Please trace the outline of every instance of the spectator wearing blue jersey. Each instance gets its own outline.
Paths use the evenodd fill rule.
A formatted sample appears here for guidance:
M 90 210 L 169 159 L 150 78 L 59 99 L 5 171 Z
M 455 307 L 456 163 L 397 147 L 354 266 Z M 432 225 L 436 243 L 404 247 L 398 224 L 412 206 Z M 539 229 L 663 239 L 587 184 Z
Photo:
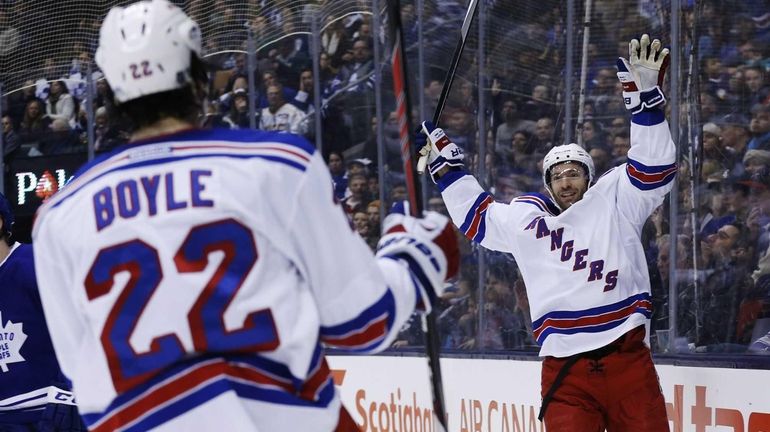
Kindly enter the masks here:
M 330 153 L 327 160 L 327 164 L 332 178 L 334 191 L 336 199 L 341 200 L 345 197 L 348 185 L 348 175 L 345 168 L 344 157 L 342 153 L 334 151 Z
M 0 192 L 0 432 L 33 431 L 85 431 L 67 383 L 60 370 L 47 328 L 37 286 L 31 245 L 17 243 L 12 238 L 12 229 L 14 218 L 9 201 Z
M 748 150 L 760 149 L 763 150 L 770 150 L 770 106 L 757 104 L 752 109 L 752 117 L 749 125 L 749 129 L 753 137 L 747 146 Z

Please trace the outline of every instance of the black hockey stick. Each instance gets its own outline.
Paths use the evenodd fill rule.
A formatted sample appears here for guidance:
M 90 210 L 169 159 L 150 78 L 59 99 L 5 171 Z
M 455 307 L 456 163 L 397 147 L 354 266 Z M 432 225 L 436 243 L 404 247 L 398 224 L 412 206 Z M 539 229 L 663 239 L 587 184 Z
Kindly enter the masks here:
M 462 25 L 460 37 L 458 41 L 449 67 L 447 71 L 432 119 L 433 124 L 437 127 L 445 105 L 461 58 L 478 4 L 478 0 L 470 0 L 468 6 Z M 418 174 L 423 174 L 427 161 L 427 157 L 421 157 L 417 165 L 417 170 Z
M 391 52 L 391 61 L 394 89 L 397 105 L 396 109 L 398 117 L 402 159 L 412 216 L 421 216 L 423 208 L 422 203 L 421 184 L 416 174 L 415 157 L 412 150 L 411 131 L 411 106 L 409 97 L 406 67 L 403 46 L 403 36 L 400 15 L 400 0 L 388 0 L 388 18 L 390 38 L 393 44 Z M 434 431 L 447 432 L 447 423 L 440 363 L 440 340 L 436 320 L 435 307 L 430 313 L 424 316 L 425 349 L 428 360 L 433 403 L 434 425 Z
M 478 0 L 470 0 L 462 25 L 460 38 L 456 46 L 450 66 L 445 77 L 441 92 L 439 97 L 437 106 L 432 119 L 434 125 L 438 126 L 439 120 L 443 110 L 453 82 L 457 67 L 459 63 L 475 13 L 478 4 Z

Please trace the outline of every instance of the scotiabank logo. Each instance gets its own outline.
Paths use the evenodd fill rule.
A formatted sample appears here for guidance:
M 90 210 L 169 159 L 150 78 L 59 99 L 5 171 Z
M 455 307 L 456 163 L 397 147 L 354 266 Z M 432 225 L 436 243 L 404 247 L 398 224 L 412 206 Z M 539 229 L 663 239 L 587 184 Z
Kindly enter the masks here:
M 411 392 L 410 396 L 405 393 L 402 398 L 401 388 L 397 388 L 394 392 L 390 392 L 388 401 L 382 401 L 367 399 L 366 389 L 358 389 L 355 393 L 355 408 L 361 419 L 357 425 L 362 432 L 393 432 L 398 431 L 421 432 L 431 432 L 435 430 L 433 411 L 428 407 L 421 405 L 417 399 L 417 392 Z M 342 386 L 346 375 L 346 369 L 332 369 L 332 375 L 335 385 Z
M 433 413 L 431 408 L 422 406 L 418 403 L 416 391 L 402 396 L 401 388 L 397 388 L 395 392 L 389 393 L 389 401 L 379 401 L 367 400 L 366 390 L 360 389 L 356 392 L 355 401 L 356 410 L 363 420 L 357 426 L 364 432 L 408 431 L 419 432 L 431 432 L 435 430 Z

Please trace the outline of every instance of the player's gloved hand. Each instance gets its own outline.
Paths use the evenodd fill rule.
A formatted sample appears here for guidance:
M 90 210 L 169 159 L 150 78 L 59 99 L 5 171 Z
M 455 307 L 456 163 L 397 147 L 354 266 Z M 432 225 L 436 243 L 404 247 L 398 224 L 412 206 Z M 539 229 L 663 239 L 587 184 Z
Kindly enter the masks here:
M 377 257 L 388 257 L 398 259 L 408 266 L 419 286 L 417 309 L 429 313 L 432 306 L 443 293 L 445 286 L 444 282 L 456 276 L 459 269 L 460 256 L 456 234 L 449 218 L 437 212 L 425 211 L 421 219 L 409 215 L 408 202 L 395 203 L 392 211 L 383 222 L 383 234 L 377 246 Z
M 464 151 L 460 148 L 449 139 L 441 128 L 436 128 L 431 121 L 424 121 L 416 135 L 415 142 L 419 149 L 420 157 L 417 164 L 417 169 L 418 173 L 424 172 L 427 163 L 431 178 L 435 184 L 438 180 L 438 172 L 443 168 L 448 167 L 463 168 Z
M 650 40 L 649 35 L 645 34 L 639 40 L 634 39 L 629 42 L 629 61 L 622 57 L 618 58 L 616 65 L 618 70 L 617 75 L 623 87 L 623 97 L 626 108 L 634 114 L 647 110 L 664 107 L 666 100 L 661 88 L 669 62 L 669 49 L 663 48 L 659 39 Z

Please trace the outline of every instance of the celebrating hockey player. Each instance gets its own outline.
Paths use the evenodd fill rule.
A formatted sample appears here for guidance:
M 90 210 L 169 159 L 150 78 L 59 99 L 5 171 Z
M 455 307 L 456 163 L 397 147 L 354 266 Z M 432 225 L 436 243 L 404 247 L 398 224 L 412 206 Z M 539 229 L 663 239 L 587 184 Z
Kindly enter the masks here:
M 73 395 L 60 370 L 45 320 L 36 282 L 32 246 L 13 241 L 13 229 L 14 219 L 9 200 L 0 192 L 0 431 L 38 431 L 69 432 L 86 431 L 80 419 Z
M 577 144 L 555 146 L 543 159 L 543 182 L 548 194 L 532 193 L 519 196 L 508 204 L 496 202 L 463 167 L 463 152 L 440 130 L 425 121 L 422 136 L 429 141 L 429 168 L 432 179 L 437 183 L 453 221 L 467 237 L 492 250 L 513 253 L 525 283 L 531 309 L 533 333 L 542 349 L 542 417 L 549 432 L 590 431 L 668 431 L 665 405 L 648 346 L 649 320 L 651 313 L 650 284 L 640 235 L 644 222 L 671 189 L 676 172 L 675 149 L 663 111 L 665 99 L 661 88 L 668 62 L 668 51 L 646 34 L 629 42 L 629 60 L 621 58 L 616 61 L 625 104 L 632 114 L 631 139 L 628 161 L 605 174 L 595 183 L 592 157 Z
M 420 219 L 400 214 L 389 215 L 376 258 L 351 228 L 342 209 L 335 202 L 330 175 L 321 156 L 306 140 L 295 135 L 249 131 L 201 130 L 195 127 L 206 79 L 201 62 L 200 28 L 183 11 L 165 0 L 153 0 L 111 9 L 102 26 L 96 60 L 114 92 L 119 109 L 136 127 L 129 143 L 83 168 L 69 184 L 40 208 L 33 232 L 40 290 L 56 353 L 65 374 L 71 379 L 83 418 L 91 431 L 354 431 L 356 426 L 342 407 L 323 353 L 326 345 L 358 352 L 375 352 L 386 348 L 415 309 L 428 310 L 444 281 L 457 271 L 459 255 L 449 219 L 433 212 Z

